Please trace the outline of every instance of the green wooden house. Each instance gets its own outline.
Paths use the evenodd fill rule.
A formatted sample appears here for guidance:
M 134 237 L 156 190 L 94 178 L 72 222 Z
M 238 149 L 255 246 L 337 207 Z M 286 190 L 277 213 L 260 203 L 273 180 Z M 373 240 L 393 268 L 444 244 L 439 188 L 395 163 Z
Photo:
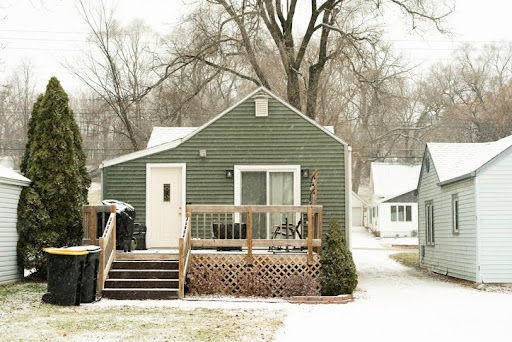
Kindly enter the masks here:
M 200 128 L 187 130 L 186 135 L 177 139 L 158 144 L 153 142 L 147 149 L 128 154 L 102 163 L 102 198 L 115 199 L 132 204 L 136 210 L 136 221 L 147 225 L 147 248 L 176 248 L 185 223 L 185 209 L 187 205 L 227 205 L 298 206 L 310 204 L 310 174 L 318 169 L 317 201 L 323 208 L 323 237 L 327 232 L 330 217 L 336 217 L 347 231 L 350 209 L 350 146 L 330 131 L 307 117 L 265 88 L 259 88 Z M 266 227 L 268 239 L 272 232 Z

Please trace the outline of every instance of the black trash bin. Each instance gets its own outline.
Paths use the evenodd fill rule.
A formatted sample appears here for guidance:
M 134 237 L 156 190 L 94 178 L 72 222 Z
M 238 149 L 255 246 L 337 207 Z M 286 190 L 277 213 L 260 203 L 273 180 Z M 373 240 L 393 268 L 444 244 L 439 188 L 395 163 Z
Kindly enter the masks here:
M 81 292 L 83 272 L 88 252 L 85 248 L 80 249 L 78 248 L 73 249 L 61 248 L 45 248 L 44 250 L 47 254 L 47 262 L 48 272 L 47 276 L 48 284 L 47 286 L 48 292 L 43 295 L 42 300 L 47 303 L 67 306 L 76 305 L 80 305 L 81 297 Z
M 99 265 L 99 261 L 101 253 L 101 247 L 91 245 L 83 247 L 88 251 L 86 258 L 85 266 L 83 272 L 81 291 L 81 303 L 91 303 L 97 301 L 97 281 Z
M 131 251 L 131 244 L 133 237 L 135 215 L 135 211 L 134 207 L 127 203 L 115 200 L 106 200 L 102 201 L 102 205 L 116 205 L 116 250 L 123 250 L 127 252 Z

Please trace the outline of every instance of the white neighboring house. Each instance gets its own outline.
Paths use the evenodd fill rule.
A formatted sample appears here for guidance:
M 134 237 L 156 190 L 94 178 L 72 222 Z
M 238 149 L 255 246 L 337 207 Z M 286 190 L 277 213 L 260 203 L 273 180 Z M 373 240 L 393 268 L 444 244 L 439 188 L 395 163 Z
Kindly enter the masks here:
M 23 276 L 23 272 L 17 261 L 17 254 L 16 250 L 18 238 L 16 226 L 17 220 L 17 210 L 19 198 L 22 188 L 30 184 L 30 180 L 22 176 L 11 169 L 0 165 L 0 284 L 15 282 L 21 280 Z
M 352 227 L 356 227 L 367 226 L 367 210 L 368 204 L 363 198 L 353 191 L 352 192 L 352 200 L 351 204 L 352 208 Z
M 370 179 L 370 198 L 368 218 L 368 226 L 377 236 L 384 237 L 402 237 L 415 236 L 418 231 L 418 210 L 416 190 L 421 166 L 421 164 L 391 163 L 381 163 L 375 162 L 371 164 Z
M 496 142 L 484 143 L 429 143 L 425 150 L 418 188 L 419 212 L 419 224 L 420 266 L 439 273 L 480 283 L 512 283 L 512 135 Z

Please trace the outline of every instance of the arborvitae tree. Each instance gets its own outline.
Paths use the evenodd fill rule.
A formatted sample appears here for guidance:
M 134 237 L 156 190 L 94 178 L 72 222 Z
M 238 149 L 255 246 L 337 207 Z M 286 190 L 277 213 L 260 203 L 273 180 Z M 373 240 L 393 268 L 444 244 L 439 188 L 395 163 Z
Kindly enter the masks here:
M 343 294 L 351 294 L 358 284 L 356 268 L 351 253 L 346 244 L 344 234 L 337 219 L 333 218 L 330 222 L 330 229 L 325 242 L 321 259 L 321 272 L 320 279 L 322 290 L 322 294 L 332 296 Z
M 20 167 L 20 171 L 24 174 L 26 173 L 27 165 L 28 160 L 30 156 L 30 146 L 32 145 L 33 137 L 35 129 L 36 124 L 39 118 L 39 108 L 44 97 L 41 93 L 34 104 L 28 124 L 27 139 L 24 155 L 23 155 Z
M 70 120 L 72 127 L 75 149 L 77 165 L 77 168 L 80 175 L 81 184 L 80 185 L 80 191 L 82 195 L 83 203 L 86 204 L 88 203 L 88 190 L 90 186 L 91 182 L 91 177 L 87 171 L 86 164 L 86 156 L 83 150 L 82 144 L 83 140 L 78 125 L 74 119 L 74 115 L 72 110 L 70 110 L 71 117 Z
M 42 248 L 52 246 L 65 246 L 79 244 L 81 240 L 82 228 L 82 206 L 85 202 L 85 194 L 91 178 L 85 173 L 85 156 L 81 148 L 81 138 L 73 114 L 68 104 L 68 97 L 57 79 L 53 76 L 48 83 L 44 97 L 36 102 L 32 115 L 31 140 L 25 154 L 27 158 L 24 167 L 24 175 L 33 181 L 31 186 L 23 191 L 19 202 L 18 227 L 20 238 L 18 244 L 18 255 L 25 268 L 34 268 L 38 271 L 44 271 L 46 265 Z

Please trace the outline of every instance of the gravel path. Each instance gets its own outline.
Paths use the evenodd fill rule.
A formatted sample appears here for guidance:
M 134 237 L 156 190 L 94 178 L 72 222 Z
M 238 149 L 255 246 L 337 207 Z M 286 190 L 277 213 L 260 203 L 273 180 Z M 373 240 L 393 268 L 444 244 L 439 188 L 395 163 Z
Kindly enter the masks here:
M 398 251 L 386 248 L 362 228 L 355 228 L 353 234 L 353 254 L 359 274 L 359 285 L 355 294 L 356 302 L 343 305 L 299 305 L 291 310 L 285 322 L 285 327 L 277 337 L 276 341 L 343 340 L 350 337 L 354 341 L 426 341 L 496 341 L 507 341 L 512 340 L 509 326 L 512 315 L 512 294 L 484 292 L 437 277 L 433 277 L 423 272 L 409 269 L 393 261 L 388 256 Z

